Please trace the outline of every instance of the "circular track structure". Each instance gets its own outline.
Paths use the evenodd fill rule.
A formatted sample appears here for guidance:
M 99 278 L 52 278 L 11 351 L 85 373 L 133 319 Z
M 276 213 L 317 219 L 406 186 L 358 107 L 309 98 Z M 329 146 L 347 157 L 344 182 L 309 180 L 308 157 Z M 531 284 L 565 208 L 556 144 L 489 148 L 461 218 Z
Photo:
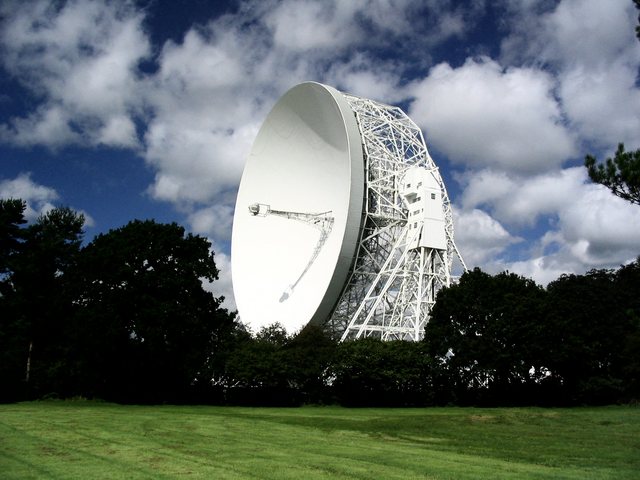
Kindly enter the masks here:
M 343 93 L 322 84 L 308 82 L 293 87 L 277 102 L 260 129 L 247 161 L 237 197 L 232 236 L 232 270 L 234 293 L 241 320 L 256 330 L 277 321 L 289 331 L 296 331 L 308 323 L 326 325 L 341 339 L 375 336 L 385 339 L 421 339 L 438 289 L 451 283 L 451 270 L 454 257 L 466 268 L 454 242 L 451 207 L 444 183 L 427 149 L 420 129 L 398 108 Z

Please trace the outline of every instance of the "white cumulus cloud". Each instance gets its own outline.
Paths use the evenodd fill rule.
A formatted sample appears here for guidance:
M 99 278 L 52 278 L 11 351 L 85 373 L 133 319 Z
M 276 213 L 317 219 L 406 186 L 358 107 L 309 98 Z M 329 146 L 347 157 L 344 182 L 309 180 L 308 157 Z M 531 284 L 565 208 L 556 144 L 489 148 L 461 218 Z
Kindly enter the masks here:
M 640 208 L 616 197 L 604 187 L 587 182 L 585 169 L 580 166 L 538 175 L 534 177 L 509 175 L 503 172 L 483 171 L 475 173 L 468 172 L 467 183 L 462 199 L 463 213 L 481 207 L 490 213 L 491 220 L 509 231 L 510 236 L 530 237 L 527 259 L 511 260 L 501 255 L 501 243 L 497 241 L 494 247 L 486 246 L 482 238 L 466 240 L 463 227 L 456 230 L 458 237 L 471 244 L 471 252 L 476 248 L 488 254 L 482 258 L 493 270 L 499 263 L 505 269 L 531 277 L 541 283 L 547 283 L 562 273 L 580 273 L 594 267 L 603 268 L 615 267 L 632 260 L 638 255 L 638 240 L 640 233 Z M 542 219 L 546 220 L 541 233 L 537 233 L 536 224 Z
M 637 76 L 640 60 L 640 46 L 633 34 L 636 12 L 629 0 L 504 1 L 496 3 L 505 37 L 498 56 L 471 56 L 491 49 L 474 45 L 458 59 L 433 65 L 432 56 L 448 42 L 470 34 L 487 10 L 486 1 L 461 3 L 451 0 L 366 0 L 358 3 L 344 0 L 239 0 L 236 10 L 187 28 L 183 36 L 154 46 L 145 25 L 147 12 L 129 1 L 71 0 L 64 2 L 6 0 L 0 7 L 0 61 L 5 72 L 28 93 L 29 108 L 0 125 L 0 141 L 15 147 L 45 146 L 58 150 L 66 146 L 132 148 L 155 173 L 147 191 L 153 199 L 168 202 L 180 212 L 193 231 L 212 239 L 222 279 L 214 284 L 232 302 L 228 247 L 235 195 L 249 149 L 269 109 L 286 90 L 301 81 L 316 80 L 384 103 L 408 103 L 410 116 L 424 129 L 427 143 L 444 156 L 442 167 L 456 166 L 462 192 L 453 200 L 461 208 L 455 219 L 458 244 L 468 263 L 497 270 L 507 268 L 545 283 L 561 273 L 623 263 L 638 254 L 638 209 L 615 198 L 603 188 L 588 184 L 583 167 L 573 167 L 593 144 L 598 156 L 612 151 L 618 141 L 624 141 L 628 149 L 640 147 L 640 91 Z M 38 214 L 57 200 L 55 190 L 35 184 L 27 174 L 0 184 L 5 191 L 30 199 L 30 215 Z
M 72 143 L 132 147 L 138 146 L 132 119 L 139 107 L 138 63 L 150 53 L 150 45 L 142 27 L 143 16 L 126 2 L 104 2 L 96 0 L 72 0 L 61 4 L 41 1 L 31 2 L 8 2 L 2 10 L 5 17 L 0 32 L 0 55 L 5 69 L 40 100 L 39 109 L 24 117 L 16 117 L 0 127 L 0 140 L 19 145 L 37 144 L 55 147 Z
M 211 292 L 217 297 L 225 297 L 222 306 L 230 311 L 234 311 L 237 309 L 233 293 L 231 270 L 231 260 L 229 255 L 222 249 L 217 247 L 214 240 L 212 241 L 213 249 L 215 253 L 214 259 L 219 272 L 218 279 L 213 282 L 205 282 L 203 285 L 206 290 Z
M 455 216 L 455 233 L 456 243 L 466 263 L 468 268 L 484 265 L 488 262 L 495 262 L 504 252 L 507 247 L 515 243 L 520 243 L 522 239 L 512 235 L 496 220 L 484 211 L 477 209 L 472 209 L 465 211 L 460 211 Z
M 533 176 L 509 174 L 503 171 L 498 171 L 487 169 L 480 171 L 469 171 L 464 175 L 466 186 L 462 198 L 462 203 L 466 208 L 470 208 L 482 206 L 489 209 L 497 219 L 510 225 L 523 226 L 532 226 L 543 215 L 554 215 L 577 200 L 581 194 L 583 185 L 586 181 L 586 170 L 580 166 L 566 169 L 554 170 Z
M 26 205 L 24 216 L 27 221 L 34 221 L 41 215 L 45 214 L 57 206 L 55 202 L 60 201 L 60 196 L 55 189 L 37 183 L 33 181 L 29 172 L 23 172 L 13 179 L 0 179 L 0 198 L 5 199 L 19 199 L 24 201 Z M 73 209 L 78 213 L 84 216 L 85 221 L 84 226 L 94 226 L 95 222 L 89 213 L 82 209 Z
M 35 183 L 31 178 L 31 173 L 22 173 L 13 179 L 6 179 L 0 180 L 0 198 L 7 199 L 20 199 L 26 201 L 25 218 L 29 221 L 33 221 L 40 215 L 45 213 L 54 208 L 53 202 L 59 199 L 59 195 L 55 190 L 49 187 Z
M 427 141 L 449 157 L 453 162 L 470 167 L 494 167 L 508 171 L 525 172 L 538 172 L 561 164 L 577 152 L 574 140 L 563 122 L 561 109 L 553 95 L 554 83 L 553 77 L 543 71 L 530 68 L 505 68 L 489 58 L 468 60 L 458 69 L 444 63 L 434 66 L 426 78 L 415 83 L 410 90 L 415 99 L 411 105 L 410 114 L 415 121 L 425 129 Z
M 619 142 L 640 146 L 640 89 L 637 84 L 637 76 L 640 63 L 640 46 L 634 33 L 638 13 L 631 1 L 615 0 L 604 2 L 600 0 L 564 0 L 542 14 L 535 15 L 535 2 L 512 2 L 511 34 L 502 41 L 502 57 L 505 62 L 528 65 L 538 63 L 544 64 L 557 76 L 558 85 L 557 94 L 571 126 L 579 136 L 597 146 L 608 149 Z

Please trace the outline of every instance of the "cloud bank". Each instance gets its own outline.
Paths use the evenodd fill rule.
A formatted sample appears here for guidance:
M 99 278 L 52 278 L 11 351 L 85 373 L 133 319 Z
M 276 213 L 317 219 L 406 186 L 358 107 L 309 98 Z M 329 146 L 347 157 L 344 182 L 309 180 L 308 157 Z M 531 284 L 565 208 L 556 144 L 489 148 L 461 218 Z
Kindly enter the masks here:
M 545 283 L 563 272 L 580 272 L 592 267 L 614 266 L 638 256 L 639 212 L 588 181 L 580 164 L 585 153 L 610 154 L 620 140 L 632 148 L 640 147 L 640 93 L 637 83 L 640 47 L 634 36 L 635 11 L 631 2 L 590 0 L 492 2 L 493 11 L 502 14 L 496 51 L 485 45 L 470 45 L 460 60 L 438 60 L 438 51 L 471 35 L 490 7 L 484 2 L 473 2 L 463 8 L 448 0 L 408 1 L 241 1 L 234 10 L 190 27 L 180 39 L 153 45 L 148 29 L 148 12 L 127 1 L 73 0 L 65 2 L 7 2 L 1 8 L 0 59 L 4 71 L 28 93 L 24 114 L 13 116 L 0 125 L 0 141 L 18 148 L 34 146 L 133 149 L 153 170 L 155 178 L 147 194 L 180 210 L 193 231 L 212 238 L 223 270 L 219 288 L 233 306 L 227 257 L 235 195 L 246 156 L 261 123 L 275 100 L 294 84 L 307 80 L 321 81 L 361 96 L 406 106 L 411 117 L 424 129 L 427 143 L 443 157 L 435 159 L 457 179 L 455 202 L 458 243 L 469 264 L 496 270 L 510 269 Z M 44 195 L 34 211 L 56 198 Z M 12 181 L 28 184 L 28 175 Z

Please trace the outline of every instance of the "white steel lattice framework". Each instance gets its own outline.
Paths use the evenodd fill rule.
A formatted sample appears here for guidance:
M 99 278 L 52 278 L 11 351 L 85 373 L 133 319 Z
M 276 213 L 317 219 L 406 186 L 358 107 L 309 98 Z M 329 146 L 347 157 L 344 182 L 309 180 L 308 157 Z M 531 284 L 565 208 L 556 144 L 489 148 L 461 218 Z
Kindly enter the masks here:
M 452 282 L 451 271 L 454 257 L 458 258 L 464 271 L 466 266 L 455 244 L 451 207 L 444 183 L 433 160 L 428 153 L 421 130 L 400 108 L 345 94 L 347 100 L 354 112 L 362 138 L 365 164 L 365 205 L 356 255 L 347 281 L 330 319 L 330 324 L 334 331 L 342 332 L 342 340 L 371 336 L 387 340 L 395 339 L 420 340 L 434 304 L 437 291 Z M 423 241 L 433 223 L 425 219 L 420 209 L 412 212 L 410 202 L 420 198 L 406 189 L 410 185 L 405 177 L 416 174 L 417 169 L 425 181 L 439 190 L 441 227 L 444 231 L 440 242 Z

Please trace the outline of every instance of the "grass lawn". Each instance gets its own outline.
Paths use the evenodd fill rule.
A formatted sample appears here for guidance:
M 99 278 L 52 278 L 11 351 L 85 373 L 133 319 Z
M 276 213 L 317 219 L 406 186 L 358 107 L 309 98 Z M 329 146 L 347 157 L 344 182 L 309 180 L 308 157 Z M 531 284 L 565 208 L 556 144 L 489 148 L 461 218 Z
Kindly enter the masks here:
M 94 402 L 35 402 L 0 406 L 0 479 L 54 478 L 75 479 L 139 478 L 276 479 L 349 478 L 372 479 L 526 479 L 640 479 L 640 407 L 621 407 L 558 409 L 519 408 L 507 409 L 438 408 L 418 409 L 347 409 L 338 407 L 252 408 L 194 406 L 125 406 Z

